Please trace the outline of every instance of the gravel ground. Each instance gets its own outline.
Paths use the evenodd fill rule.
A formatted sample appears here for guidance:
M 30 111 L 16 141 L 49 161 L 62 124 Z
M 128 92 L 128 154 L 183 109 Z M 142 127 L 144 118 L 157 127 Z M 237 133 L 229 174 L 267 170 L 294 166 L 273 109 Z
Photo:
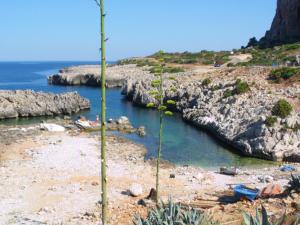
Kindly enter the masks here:
M 100 178 L 100 146 L 98 138 L 89 134 L 80 134 L 39 132 L 39 133 L 32 132 L 36 135 L 30 135 L 21 142 L 7 145 L 2 151 L 0 166 L 0 224 L 86 224 L 99 224 L 100 218 Z M 111 135 L 108 139 L 108 168 L 110 224 L 132 224 L 132 218 L 137 214 L 146 215 L 148 209 L 137 204 L 138 200 L 147 196 L 151 188 L 155 186 L 155 169 L 153 161 L 144 161 L 145 148 L 129 141 Z M 278 168 L 274 167 L 266 169 L 242 171 L 240 176 L 234 177 L 226 176 L 199 168 L 174 166 L 164 162 L 161 171 L 161 181 L 162 199 L 166 200 L 170 195 L 176 201 L 187 203 L 194 203 L 196 199 L 208 197 L 229 189 L 227 184 L 254 181 L 254 185 L 263 186 L 266 185 L 258 182 L 259 175 L 273 174 L 279 174 Z M 128 195 L 127 191 L 132 184 L 138 184 L 142 186 L 143 192 L 141 196 L 135 198 Z M 285 184 L 288 180 L 283 176 L 276 178 L 276 182 Z M 175 174 L 175 178 L 171 179 L 169 174 Z

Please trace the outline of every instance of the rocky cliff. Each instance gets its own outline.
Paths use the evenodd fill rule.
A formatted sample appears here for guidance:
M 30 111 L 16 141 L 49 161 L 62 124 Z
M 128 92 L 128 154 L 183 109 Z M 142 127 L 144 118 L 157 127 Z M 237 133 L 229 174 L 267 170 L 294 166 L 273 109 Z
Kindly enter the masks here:
M 277 0 L 277 11 L 270 30 L 266 32 L 265 38 L 262 38 L 261 43 L 270 46 L 287 43 L 291 43 L 300 41 L 300 0 Z
M 40 92 L 36 92 L 29 90 L 18 90 L 16 91 L 0 91 L 0 119 L 23 117 L 46 116 L 63 115 L 67 115 L 81 111 L 79 110 L 90 109 L 90 102 L 86 99 L 82 97 L 76 92 L 72 92 L 61 94 L 56 94 Z
M 207 129 L 213 133 L 216 137 L 233 146 L 244 155 L 279 161 L 285 160 L 294 161 L 300 161 L 300 129 L 294 129 L 300 119 L 299 111 L 294 111 L 287 119 L 278 119 L 277 123 L 272 127 L 266 126 L 266 118 L 271 115 L 271 110 L 275 103 L 281 98 L 285 98 L 291 100 L 296 99 L 300 92 L 300 86 L 296 85 L 292 87 L 280 89 L 269 84 L 266 77 L 270 70 L 266 68 L 238 68 L 232 71 L 225 69 L 223 71 L 201 75 L 202 78 L 194 77 L 178 76 L 177 81 L 165 81 L 166 88 L 175 86 L 176 92 L 168 91 L 166 93 L 165 100 L 171 99 L 177 102 L 176 109 L 181 112 L 184 119 L 198 127 Z M 123 88 L 123 94 L 136 103 L 142 105 L 157 101 L 148 93 L 151 89 L 151 77 L 140 80 L 127 80 Z M 237 78 L 248 81 L 251 86 L 251 91 L 247 93 L 228 97 L 224 97 L 224 93 L 231 91 L 235 88 L 235 82 Z M 201 80 L 208 76 L 213 77 L 218 74 L 210 85 L 203 85 Z

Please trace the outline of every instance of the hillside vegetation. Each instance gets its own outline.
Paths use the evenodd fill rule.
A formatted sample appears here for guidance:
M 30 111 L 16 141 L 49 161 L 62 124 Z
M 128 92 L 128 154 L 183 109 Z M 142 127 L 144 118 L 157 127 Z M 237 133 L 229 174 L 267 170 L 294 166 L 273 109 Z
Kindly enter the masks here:
M 235 49 L 232 51 L 210 51 L 204 50 L 199 52 L 195 52 L 169 53 L 163 51 L 159 51 L 151 55 L 144 58 L 134 58 L 122 60 L 117 63 L 122 64 L 136 64 L 141 67 L 144 66 L 156 67 L 159 61 L 162 61 L 170 65 L 170 67 L 174 67 L 175 64 L 178 64 L 177 68 L 184 64 L 193 65 L 224 65 L 228 64 L 228 66 L 263 66 L 286 65 L 300 65 L 297 61 L 296 55 L 300 55 L 300 42 L 295 44 L 289 44 L 262 49 L 257 46 L 247 47 L 249 48 Z M 236 56 L 243 54 L 248 54 L 253 56 L 250 60 L 244 62 L 232 63 L 231 56 Z
M 290 44 L 279 46 L 274 46 L 276 47 L 262 49 L 256 46 L 238 50 L 237 53 L 250 54 L 251 54 L 253 58 L 248 62 L 238 63 L 237 66 L 264 66 L 281 65 L 288 64 L 293 65 L 297 64 L 296 55 L 300 55 L 300 43 L 295 43 L 297 44 Z

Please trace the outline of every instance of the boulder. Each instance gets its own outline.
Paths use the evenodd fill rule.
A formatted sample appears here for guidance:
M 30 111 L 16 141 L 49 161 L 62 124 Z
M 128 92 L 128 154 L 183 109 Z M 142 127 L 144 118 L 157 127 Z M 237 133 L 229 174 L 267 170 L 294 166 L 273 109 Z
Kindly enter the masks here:
M 43 130 L 51 132 L 64 132 L 65 130 L 66 129 L 62 126 L 55 124 L 44 123 L 40 124 L 40 126 L 41 130 Z
M 128 118 L 126 116 L 122 116 L 117 120 L 117 124 L 124 125 L 125 124 L 129 124 L 130 123 Z
M 132 184 L 129 189 L 129 194 L 134 197 L 137 197 L 142 195 L 143 193 L 143 187 L 139 184 Z
M 139 136 L 143 137 L 146 136 L 146 131 L 144 126 L 140 126 L 137 130 L 136 132 Z

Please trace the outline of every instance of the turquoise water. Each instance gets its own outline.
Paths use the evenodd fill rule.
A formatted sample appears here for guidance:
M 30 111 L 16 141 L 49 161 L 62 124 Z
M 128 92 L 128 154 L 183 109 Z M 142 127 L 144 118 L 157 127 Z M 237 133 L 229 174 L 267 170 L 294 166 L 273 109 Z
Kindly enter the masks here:
M 173 117 L 166 117 L 164 131 L 164 142 L 162 154 L 163 158 L 177 164 L 187 164 L 211 168 L 219 166 L 226 166 L 230 165 L 237 166 L 262 165 L 268 163 L 265 161 L 240 156 L 234 153 L 233 149 L 224 145 L 207 133 L 201 130 L 197 129 L 182 121 L 180 114 Z M 92 107 L 90 111 L 81 113 L 90 119 L 95 119 L 96 115 L 100 113 L 100 89 L 87 87 L 72 87 L 52 86 L 47 84 L 46 76 L 55 73 L 63 67 L 86 64 L 97 64 L 94 62 L 24 62 L 2 62 L 0 65 L 0 89 L 32 89 L 36 91 L 42 91 L 58 93 L 69 91 L 76 91 L 91 101 Z M 157 112 L 152 110 L 142 108 L 135 106 L 123 98 L 120 93 L 120 89 L 109 89 L 107 92 L 107 102 L 108 118 L 116 118 L 124 115 L 128 117 L 134 126 L 145 125 L 148 136 L 142 138 L 134 134 L 128 135 L 119 134 L 129 139 L 144 145 L 148 148 L 147 158 L 154 157 L 156 152 L 157 147 L 159 118 Z M 27 119 L 4 121 L 0 121 L 0 123 L 8 123 L 12 124 L 17 123 L 31 122 L 39 119 Z

